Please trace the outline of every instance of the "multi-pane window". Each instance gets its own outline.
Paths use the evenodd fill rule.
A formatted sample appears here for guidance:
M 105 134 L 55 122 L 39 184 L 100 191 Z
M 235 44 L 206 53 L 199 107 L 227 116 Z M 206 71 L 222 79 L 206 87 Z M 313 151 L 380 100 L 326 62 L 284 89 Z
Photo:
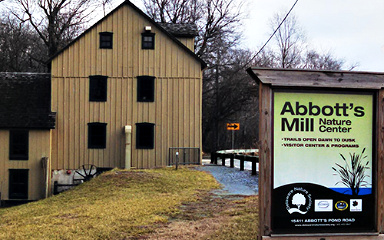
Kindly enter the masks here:
M 9 199 L 28 199 L 28 182 L 29 170 L 27 169 L 9 169 Z
M 100 31 L 99 36 L 100 42 L 99 40 L 100 46 L 99 44 L 100 49 L 112 49 L 113 45 L 113 33 L 111 32 L 101 32 Z
M 156 126 L 152 123 L 136 123 L 136 148 L 139 149 L 153 149 L 154 147 L 154 136 L 155 132 L 154 131 L 154 126 Z
M 101 123 L 95 122 L 97 123 L 88 123 L 88 148 L 93 149 L 102 149 L 106 148 L 106 128 L 107 124 L 105 123 Z
M 90 83 L 89 86 L 89 101 L 107 101 L 107 78 L 109 77 L 105 76 L 96 75 L 94 76 L 89 76 Z
M 154 49 L 155 47 L 155 34 L 153 33 L 142 33 L 142 49 Z
M 154 85 L 155 79 L 155 77 L 149 76 L 138 76 L 137 79 L 137 101 L 140 102 L 154 102 L 155 84 Z
M 9 159 L 12 160 L 28 160 L 29 156 L 29 134 L 28 130 L 10 130 L 9 147 Z

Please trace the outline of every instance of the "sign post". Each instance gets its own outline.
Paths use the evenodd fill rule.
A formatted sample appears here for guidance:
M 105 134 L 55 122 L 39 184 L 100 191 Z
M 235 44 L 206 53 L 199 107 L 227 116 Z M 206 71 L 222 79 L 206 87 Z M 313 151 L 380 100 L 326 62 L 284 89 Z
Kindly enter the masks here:
M 247 71 L 259 84 L 260 92 L 259 99 L 260 123 L 259 128 L 260 156 L 260 172 L 259 187 L 259 239 L 296 240 L 313 240 L 324 239 L 329 240 L 354 239 L 384 239 L 384 207 L 382 203 L 384 199 L 384 131 L 384 73 L 340 72 L 292 70 L 279 70 L 256 68 L 251 68 Z
M 232 140 L 231 138 L 232 142 L 231 140 L 232 144 L 232 149 L 234 149 L 234 131 L 236 130 L 240 130 L 240 123 L 227 123 L 227 130 L 232 131 Z

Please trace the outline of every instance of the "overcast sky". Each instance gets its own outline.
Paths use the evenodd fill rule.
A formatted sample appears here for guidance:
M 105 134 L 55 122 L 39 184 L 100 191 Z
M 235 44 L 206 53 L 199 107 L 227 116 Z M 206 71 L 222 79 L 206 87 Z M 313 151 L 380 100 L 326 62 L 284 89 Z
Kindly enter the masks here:
M 292 12 L 297 18 L 297 22 L 306 34 L 308 44 L 313 48 L 320 52 L 331 52 L 334 57 L 345 60 L 344 69 L 358 62 L 359 66 L 353 70 L 364 71 L 384 72 L 384 0 L 299 0 Z M 244 26 L 244 38 L 243 46 L 257 52 L 262 45 L 266 42 L 271 33 L 270 20 L 275 13 L 282 12 L 287 13 L 296 0 L 249 0 L 244 8 L 247 15 Z M 130 0 L 139 7 L 142 8 L 142 0 Z
M 330 51 L 335 57 L 344 59 L 346 61 L 345 68 L 354 63 L 359 63 L 359 66 L 354 70 L 363 71 L 369 71 L 384 72 L 384 0 L 299 0 L 294 9 L 291 13 L 296 15 L 298 24 L 300 25 L 306 34 L 308 44 L 321 52 L 325 52 Z M 270 20 L 275 13 L 280 12 L 287 13 L 296 0 L 251 0 L 247 7 L 248 15 L 245 26 L 244 33 L 246 38 L 244 45 L 253 50 L 258 50 L 269 37 L 271 31 L 270 26 Z
M 344 68 L 346 69 L 351 65 L 358 63 L 358 67 L 353 70 L 366 71 L 384 72 L 384 0 L 299 0 L 292 12 L 297 18 L 297 22 L 306 34 L 308 44 L 317 51 L 324 53 L 330 51 L 334 57 L 345 60 Z M 275 13 L 287 13 L 296 0 L 234 0 L 238 2 L 247 2 L 244 8 L 247 15 L 245 20 L 243 33 L 244 33 L 243 47 L 257 52 L 260 48 L 267 40 L 271 33 L 270 20 Z M 143 10 L 142 0 L 131 0 L 132 4 L 133 3 Z M 116 0 L 114 4 L 120 4 L 124 0 Z

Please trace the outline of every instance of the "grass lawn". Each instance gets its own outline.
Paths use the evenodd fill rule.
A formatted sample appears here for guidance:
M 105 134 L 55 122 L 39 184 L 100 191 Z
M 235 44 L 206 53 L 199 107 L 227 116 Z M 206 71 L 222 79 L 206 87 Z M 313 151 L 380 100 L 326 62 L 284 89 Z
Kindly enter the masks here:
M 185 231 L 192 231 L 189 235 L 196 239 L 255 239 L 257 219 L 257 197 L 231 199 L 221 198 L 208 192 L 220 187 L 211 175 L 186 168 L 182 168 L 177 171 L 173 168 L 160 168 L 162 169 L 128 171 L 120 170 L 113 170 L 102 175 L 69 191 L 47 199 L 11 208 L 0 209 L 0 239 L 158 239 L 162 236 L 166 239 L 188 239 Z M 192 224 L 199 224 L 207 228 L 204 234 L 200 234 L 198 228 L 189 229 Z M 219 224 L 211 227 L 209 223 L 218 219 Z M 181 233 L 168 232 L 174 227 Z

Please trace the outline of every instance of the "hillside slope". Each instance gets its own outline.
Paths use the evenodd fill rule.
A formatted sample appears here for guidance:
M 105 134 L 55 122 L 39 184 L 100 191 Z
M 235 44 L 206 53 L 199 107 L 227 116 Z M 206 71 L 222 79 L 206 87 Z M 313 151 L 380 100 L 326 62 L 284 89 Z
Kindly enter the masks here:
M 213 217 L 228 216 L 222 219 L 226 226 L 232 221 L 230 218 L 249 211 L 249 202 L 256 203 L 255 199 L 239 200 L 217 198 L 211 194 L 210 190 L 219 188 L 219 185 L 212 176 L 206 173 L 186 168 L 182 168 L 176 171 L 173 167 L 160 169 L 133 171 L 113 170 L 104 174 L 71 190 L 50 198 L 20 206 L 0 210 L 0 239 L 139 239 L 150 239 L 161 235 L 162 229 L 170 229 L 175 222 L 183 222 L 207 219 L 210 223 Z M 210 239 L 216 234 L 219 227 L 213 228 L 204 235 L 197 238 L 202 239 L 211 235 Z M 249 219 L 255 228 L 255 219 Z M 175 236 L 174 239 L 189 239 Z M 213 214 L 208 214 L 210 208 Z M 185 235 L 182 230 L 180 236 Z M 207 213 L 201 215 L 202 211 Z M 166 238 L 171 236 L 166 234 Z M 220 208 L 216 206 L 225 206 Z

